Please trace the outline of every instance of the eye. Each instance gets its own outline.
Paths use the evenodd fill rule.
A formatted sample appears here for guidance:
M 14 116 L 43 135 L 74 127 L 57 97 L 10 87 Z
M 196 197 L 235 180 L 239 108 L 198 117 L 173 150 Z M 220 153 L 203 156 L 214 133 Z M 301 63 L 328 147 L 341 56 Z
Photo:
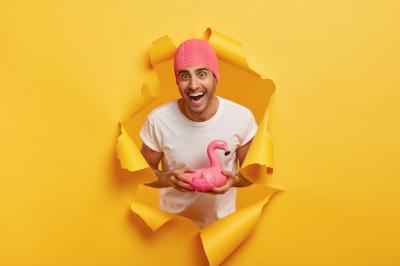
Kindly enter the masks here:
M 207 77 L 207 72 L 205 71 L 200 71 L 198 75 L 200 78 L 204 78 Z
M 181 80 L 186 80 L 190 78 L 190 75 L 188 73 L 184 72 L 181 72 L 179 76 Z

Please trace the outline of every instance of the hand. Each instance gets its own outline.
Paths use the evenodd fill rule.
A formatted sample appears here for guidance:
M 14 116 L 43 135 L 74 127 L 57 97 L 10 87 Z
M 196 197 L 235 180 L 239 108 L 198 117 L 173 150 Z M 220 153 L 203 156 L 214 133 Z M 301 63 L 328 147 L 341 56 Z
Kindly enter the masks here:
M 193 170 L 192 170 L 188 168 L 181 168 L 173 170 L 169 173 L 167 180 L 167 184 L 182 192 L 189 192 L 194 191 L 188 180 L 184 175 L 184 173 L 193 173 Z
M 239 177 L 235 175 L 231 172 L 230 171 L 222 170 L 222 174 L 226 176 L 227 177 L 227 181 L 223 186 L 219 187 L 214 187 L 208 192 L 215 194 L 223 194 L 227 191 L 232 187 L 236 185 L 236 184 L 239 180 Z

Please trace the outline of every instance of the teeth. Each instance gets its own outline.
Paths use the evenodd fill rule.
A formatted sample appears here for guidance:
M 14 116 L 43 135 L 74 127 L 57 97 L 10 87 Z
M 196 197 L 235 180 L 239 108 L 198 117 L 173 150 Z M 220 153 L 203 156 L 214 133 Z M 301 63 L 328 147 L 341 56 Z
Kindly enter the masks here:
M 204 94 L 204 92 L 196 92 L 194 93 L 193 93 L 188 94 L 192 97 L 196 97 Z

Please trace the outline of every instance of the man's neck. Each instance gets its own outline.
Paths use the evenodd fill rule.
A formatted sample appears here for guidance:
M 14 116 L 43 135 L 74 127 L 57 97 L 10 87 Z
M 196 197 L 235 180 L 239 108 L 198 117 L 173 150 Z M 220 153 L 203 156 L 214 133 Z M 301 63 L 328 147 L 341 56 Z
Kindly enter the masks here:
M 186 117 L 193 121 L 198 122 L 206 121 L 210 119 L 217 111 L 219 107 L 219 102 L 218 97 L 214 96 L 209 106 L 207 106 L 205 110 L 202 112 L 196 113 L 198 112 L 191 112 L 187 107 L 183 99 L 179 99 L 178 103 L 181 111 Z

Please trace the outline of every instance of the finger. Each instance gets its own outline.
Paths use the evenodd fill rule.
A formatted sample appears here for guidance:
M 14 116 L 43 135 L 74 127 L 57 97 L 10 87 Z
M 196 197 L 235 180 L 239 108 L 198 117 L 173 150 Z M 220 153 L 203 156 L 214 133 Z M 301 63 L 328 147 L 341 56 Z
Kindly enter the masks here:
M 190 182 L 190 178 L 186 176 L 183 174 L 177 174 L 179 175 L 175 175 L 176 179 L 180 181 L 188 184 Z
M 211 189 L 206 191 L 202 191 L 202 193 L 206 193 L 214 195 L 217 194 L 223 194 L 223 192 L 215 191 L 214 189 L 216 188 L 211 188 Z
M 232 179 L 228 179 L 228 181 L 223 186 L 219 187 L 214 187 L 210 190 L 216 193 L 224 193 L 232 187 L 233 181 Z
M 188 192 L 193 190 L 189 190 L 176 184 L 178 181 L 176 180 L 172 181 L 171 181 L 170 185 L 176 189 L 182 192 Z
M 226 170 L 222 170 L 222 174 L 228 177 L 231 177 L 232 176 L 232 172 Z
M 176 178 L 176 176 L 172 176 L 171 179 L 172 184 L 178 187 L 185 189 L 189 191 L 193 191 L 194 190 L 191 186 L 191 185 Z
M 219 190 L 214 188 L 210 190 L 206 193 L 215 194 L 223 194 L 227 191 Z
M 194 190 L 191 186 L 190 184 L 180 181 L 177 181 L 175 184 L 180 187 L 190 191 L 193 191 Z
M 187 173 L 192 173 L 195 171 L 190 168 L 184 168 L 184 172 Z
M 175 176 L 176 175 L 171 175 L 169 179 L 169 183 L 177 182 L 175 181 L 177 180 Z

